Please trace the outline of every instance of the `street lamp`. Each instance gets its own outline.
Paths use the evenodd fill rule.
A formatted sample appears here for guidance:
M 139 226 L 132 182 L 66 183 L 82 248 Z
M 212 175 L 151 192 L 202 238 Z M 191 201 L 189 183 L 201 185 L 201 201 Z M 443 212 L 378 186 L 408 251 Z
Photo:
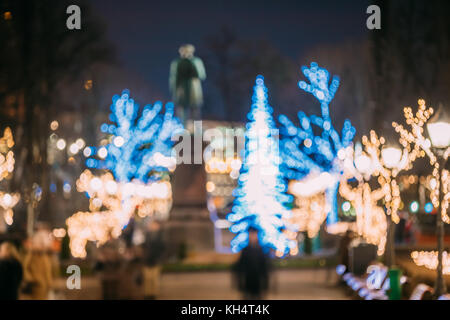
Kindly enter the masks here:
M 448 116 L 441 107 L 438 111 L 427 123 L 427 129 L 433 151 L 437 158 L 434 175 L 437 174 L 439 183 L 439 190 L 437 214 L 436 221 L 438 254 L 437 277 L 435 287 L 435 297 L 437 298 L 446 293 L 446 285 L 443 276 L 443 265 L 444 229 L 444 222 L 442 217 L 444 194 L 443 184 L 447 182 L 443 178 L 443 173 L 448 155 L 446 154 L 450 145 L 450 124 Z
M 370 176 L 370 175 L 372 171 L 372 161 L 371 161 L 370 157 L 365 154 L 361 153 L 355 157 L 354 163 L 356 168 L 362 175 L 366 176 Z
M 394 215 L 396 214 L 395 210 L 396 206 L 394 202 L 399 195 L 393 193 L 399 192 L 397 184 L 393 172 L 395 169 L 399 170 L 402 157 L 402 151 L 400 148 L 393 146 L 386 146 L 381 149 L 381 156 L 383 163 L 386 168 L 391 169 L 391 174 L 387 178 L 389 185 L 389 193 L 388 197 L 390 204 L 386 203 L 386 207 L 390 216 L 389 223 L 387 240 L 388 246 L 386 252 L 388 256 L 388 266 L 391 267 L 396 264 L 395 263 L 394 233 L 395 227 Z
M 433 148 L 439 149 L 444 152 L 449 146 L 450 144 L 450 123 L 447 115 L 441 107 L 436 113 L 427 123 L 427 129 Z
M 399 164 L 401 159 L 402 154 L 402 150 L 396 147 L 386 147 L 382 148 L 381 153 L 382 159 L 386 167 L 390 169 L 396 168 Z
M 432 203 L 438 210 L 436 221 L 438 245 L 438 257 L 437 276 L 435 292 L 435 296 L 438 297 L 446 292 L 445 283 L 443 277 L 443 263 L 442 258 L 444 230 L 444 222 L 450 223 L 450 218 L 447 212 L 448 204 L 447 200 L 448 194 L 448 182 L 447 173 L 444 169 L 446 160 L 449 156 L 450 132 L 449 118 L 441 107 L 432 119 L 431 117 L 435 111 L 431 108 L 427 108 L 425 100 L 419 98 L 418 103 L 419 107 L 415 115 L 410 107 L 404 107 L 404 114 L 407 124 L 411 127 L 410 130 L 405 129 L 402 125 L 395 122 L 392 123 L 395 129 L 400 135 L 399 142 L 410 151 L 409 156 L 409 162 L 412 163 L 416 159 L 427 155 L 433 168 L 433 176 L 436 182 L 435 187 L 431 194 Z M 427 128 L 429 139 L 424 138 L 424 128 L 425 124 Z

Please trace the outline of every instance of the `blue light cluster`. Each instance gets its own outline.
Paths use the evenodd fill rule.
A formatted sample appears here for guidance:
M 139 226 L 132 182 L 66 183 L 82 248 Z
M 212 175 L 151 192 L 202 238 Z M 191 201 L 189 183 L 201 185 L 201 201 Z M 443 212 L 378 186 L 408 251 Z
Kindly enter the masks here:
M 319 67 L 317 63 L 312 62 L 310 67 L 303 66 L 301 70 L 310 83 L 299 81 L 298 85 L 304 91 L 313 95 L 319 102 L 321 106 L 321 116 L 313 115 L 308 116 L 302 111 L 298 112 L 299 126 L 297 126 L 284 115 L 279 116 L 279 120 L 282 126 L 280 130 L 281 140 L 280 144 L 283 155 L 283 170 L 286 174 L 286 178 L 290 180 L 301 180 L 312 172 L 327 172 L 336 178 L 342 174 L 342 167 L 338 158 L 338 152 L 349 146 L 355 134 L 355 129 L 349 120 L 345 120 L 341 135 L 334 129 L 329 113 L 329 104 L 333 99 L 339 86 L 339 77 L 335 76 L 330 80 L 329 72 L 325 69 Z M 337 204 L 338 178 L 335 183 L 326 190 L 326 198 L 332 209 L 327 216 L 327 223 L 331 224 L 337 222 L 338 211 Z M 321 131 L 321 135 L 316 135 L 317 131 Z
M 161 112 L 163 106 L 161 102 L 157 102 L 152 105 L 146 105 L 139 114 L 139 106 L 130 96 L 128 90 L 124 90 L 121 96 L 115 95 L 112 100 L 110 119 L 113 124 L 101 124 L 101 131 L 112 135 L 109 145 L 99 147 L 89 147 L 88 155 L 92 155 L 86 160 L 86 164 L 89 168 L 106 169 L 111 171 L 118 182 L 126 182 L 136 179 L 145 182 L 155 178 L 154 173 L 167 171 L 167 167 L 155 161 L 155 156 L 172 157 L 173 142 L 171 136 L 183 127 L 179 120 L 174 116 L 174 106 L 171 102 L 166 104 L 164 113 Z
M 281 161 L 277 141 L 275 137 L 277 132 L 272 115 L 273 109 L 268 105 L 267 96 L 267 90 L 262 76 L 258 76 L 254 87 L 253 102 L 251 109 L 248 115 L 249 122 L 247 124 L 245 148 L 243 152 L 243 163 L 238 181 L 238 187 L 232 192 L 235 197 L 231 213 L 226 217 L 232 224 L 230 231 L 237 234 L 231 242 L 231 250 L 236 253 L 248 245 L 248 231 L 250 227 L 258 230 L 260 244 L 265 248 L 271 248 L 284 255 L 297 244 L 288 239 L 282 231 L 290 227 L 287 222 L 291 212 L 285 208 L 285 203 L 292 201 L 292 196 L 286 194 L 286 185 L 279 167 Z

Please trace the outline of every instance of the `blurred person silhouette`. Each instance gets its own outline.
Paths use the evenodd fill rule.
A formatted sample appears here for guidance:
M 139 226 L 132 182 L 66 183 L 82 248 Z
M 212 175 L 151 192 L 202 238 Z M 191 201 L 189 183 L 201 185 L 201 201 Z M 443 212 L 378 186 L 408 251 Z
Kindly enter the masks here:
M 153 220 L 148 223 L 145 241 L 143 245 L 143 260 L 144 266 L 143 270 L 144 282 L 144 299 L 156 299 L 160 291 L 160 280 L 161 266 L 165 249 L 165 245 L 161 229 L 161 225 L 156 221 Z
M 17 300 L 19 296 L 19 288 L 22 282 L 23 276 L 23 269 L 20 256 L 16 248 L 11 242 L 5 242 L 0 245 L 0 300 Z
M 121 259 L 119 255 L 119 248 L 120 244 L 118 239 L 111 239 L 98 249 L 97 261 L 94 267 L 94 271 L 98 272 L 100 278 L 102 290 L 102 294 L 103 300 L 115 300 L 119 299 L 120 277 L 121 275 L 122 263 Z
M 398 214 L 399 218 L 400 218 L 398 223 L 396 227 L 394 232 L 395 242 L 396 244 L 400 244 L 404 243 L 405 239 L 406 229 L 407 217 L 407 213 L 402 211 L 401 210 Z
M 140 247 L 136 246 L 127 247 L 123 259 L 124 261 L 122 269 L 121 267 L 120 286 L 120 299 L 125 300 L 123 299 L 130 300 L 142 299 L 143 292 L 142 287 L 143 287 L 142 262 L 141 256 Z
M 53 285 L 53 272 L 51 255 L 52 245 L 53 243 L 51 234 L 45 224 L 38 224 L 37 230 L 30 239 L 26 242 L 27 252 L 24 261 L 24 265 L 25 293 L 30 295 L 30 298 L 34 300 L 45 300 L 49 298 L 49 295 Z
M 264 298 L 268 289 L 270 269 L 270 258 L 264 251 L 259 242 L 259 230 L 251 226 L 248 231 L 248 245 L 243 249 L 237 262 L 233 267 L 234 276 L 237 283 L 238 290 L 242 293 L 244 299 L 249 300 L 258 300 Z
M 405 224 L 405 239 L 406 243 L 411 244 L 415 243 L 415 239 L 416 225 L 417 223 L 414 215 L 407 215 L 407 220 Z
M 351 242 L 352 242 L 354 238 L 354 234 L 351 230 L 347 230 L 340 240 L 339 245 L 338 251 L 339 259 L 339 264 L 346 266 L 346 270 L 349 270 L 349 246 Z

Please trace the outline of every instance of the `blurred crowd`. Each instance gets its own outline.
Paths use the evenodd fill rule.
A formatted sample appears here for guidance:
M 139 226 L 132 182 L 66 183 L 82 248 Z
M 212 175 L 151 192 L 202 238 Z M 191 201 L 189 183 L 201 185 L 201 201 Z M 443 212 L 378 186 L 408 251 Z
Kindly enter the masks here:
M 161 225 L 155 221 L 149 221 L 143 240 L 137 245 L 125 237 L 109 241 L 94 251 L 94 263 L 90 271 L 97 275 L 100 280 L 103 299 L 156 299 L 159 293 L 161 265 L 164 258 L 165 246 L 162 234 Z M 41 222 L 37 227 L 33 235 L 21 243 L 16 243 L 5 241 L 0 244 L 0 300 L 6 300 L 27 299 L 36 300 L 59 299 L 64 298 L 63 289 L 56 285 L 56 280 L 61 277 L 61 239 L 56 239 L 47 225 Z M 65 261 L 66 264 L 77 264 L 77 261 Z
M 94 276 L 100 285 L 101 297 L 106 300 L 123 299 L 157 299 L 160 295 L 160 284 L 162 265 L 168 258 L 162 223 L 151 219 L 142 225 L 138 232 L 130 224 L 130 229 L 126 229 L 120 238 L 112 240 L 90 252 L 90 261 L 84 261 L 62 258 L 61 252 L 65 242 L 56 238 L 46 224 L 38 224 L 33 236 L 18 245 L 11 242 L 0 243 L 0 300 L 29 299 L 43 300 L 50 299 L 65 299 L 64 292 L 61 281 L 56 285 L 57 279 L 65 281 L 68 276 L 63 269 L 69 265 L 80 263 L 83 268 L 82 277 L 87 274 Z M 250 228 L 248 245 L 242 250 L 231 270 L 234 288 L 240 292 L 242 298 L 255 300 L 265 298 L 273 283 L 271 279 L 272 264 L 270 252 L 260 246 L 258 229 Z M 395 239 L 397 244 L 410 244 L 414 242 L 414 222 L 411 215 L 400 213 L 400 221 L 395 230 Z M 337 252 L 339 263 L 349 267 L 349 249 L 352 243 L 361 238 L 356 234 L 349 231 L 341 237 Z
M 94 270 L 100 279 L 102 289 L 103 299 L 107 300 L 122 299 L 156 299 L 160 292 L 160 277 L 162 264 L 166 257 L 165 252 L 165 243 L 160 223 L 155 221 L 151 221 L 147 224 L 147 228 L 143 240 L 140 244 L 136 244 L 126 237 L 110 241 L 98 250 Z
M 36 231 L 33 236 L 25 240 L 22 246 L 18 247 L 11 242 L 3 242 L 0 246 L 0 299 L 47 299 L 51 299 L 54 292 L 52 291 L 54 279 L 59 276 L 59 260 L 58 256 L 59 248 L 59 243 L 53 236 L 46 224 L 39 224 Z
M 93 263 L 88 263 L 89 273 L 95 276 L 100 284 L 102 298 L 106 300 L 125 299 L 157 299 L 160 294 L 160 282 L 162 265 L 166 258 L 167 250 L 163 235 L 162 225 L 155 221 L 149 221 L 145 226 L 145 231 L 140 242 L 133 241 L 133 236 L 128 237 L 126 232 L 118 239 L 111 240 L 93 252 Z M 61 261 L 61 239 L 56 239 L 46 224 L 39 224 L 33 236 L 17 246 L 11 242 L 4 242 L 0 244 L 0 300 L 30 299 L 35 300 L 64 299 L 64 288 L 56 285 L 57 279 L 64 279 L 69 275 L 61 273 L 64 268 L 60 265 L 76 264 L 76 261 Z M 271 268 L 270 255 L 260 246 L 258 230 L 250 229 L 248 246 L 243 249 L 237 261 L 232 267 L 233 281 L 235 288 L 241 292 L 242 298 L 249 299 L 260 299 L 265 297 L 269 288 L 269 276 Z

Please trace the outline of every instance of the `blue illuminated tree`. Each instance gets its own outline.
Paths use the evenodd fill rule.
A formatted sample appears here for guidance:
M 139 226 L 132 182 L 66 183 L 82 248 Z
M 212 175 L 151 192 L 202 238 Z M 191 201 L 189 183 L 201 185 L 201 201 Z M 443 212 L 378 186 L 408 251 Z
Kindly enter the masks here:
M 86 147 L 83 152 L 87 158 L 86 165 L 90 168 L 102 169 L 108 172 L 95 176 L 89 169 L 83 172 L 77 182 L 77 189 L 81 192 L 85 192 L 90 201 L 88 212 L 78 211 L 67 220 L 68 232 L 71 239 L 70 244 L 72 254 L 76 257 L 84 258 L 86 254 L 85 247 L 88 241 L 93 241 L 100 245 L 112 238 L 117 238 L 135 213 L 142 217 L 157 213 L 161 216 L 168 215 L 172 202 L 172 196 L 168 172 L 175 168 L 176 160 L 172 153 L 173 142 L 171 138 L 178 130 L 182 130 L 182 126 L 178 119 L 173 116 L 174 109 L 171 103 L 166 104 L 165 112 L 161 112 L 163 106 L 159 101 L 152 105 L 147 105 L 140 110 L 139 106 L 130 98 L 128 90 L 124 90 L 121 96 L 115 95 L 112 100 L 110 119 L 112 124 L 103 123 L 100 130 L 108 135 L 100 147 Z M 166 181 L 161 181 L 164 177 Z
M 93 155 L 86 160 L 86 165 L 91 168 L 104 169 L 110 170 L 118 182 L 127 182 L 136 179 L 145 183 L 151 180 L 158 179 L 161 172 L 167 172 L 169 168 L 175 164 L 175 160 L 172 156 L 172 148 L 174 143 L 171 139 L 172 135 L 183 128 L 179 120 L 173 116 L 175 106 L 171 103 L 166 104 L 164 113 L 161 112 L 163 106 L 161 102 L 157 102 L 152 105 L 146 105 L 140 114 L 138 104 L 130 98 L 128 90 L 124 90 L 121 96 L 115 95 L 112 100 L 110 119 L 113 124 L 104 123 L 101 127 L 102 132 L 111 134 L 108 145 L 100 147 L 90 147 L 87 155 Z
M 285 253 L 296 244 L 287 238 L 283 231 L 289 227 L 286 220 L 290 217 L 290 212 L 286 209 L 284 204 L 291 201 L 291 196 L 286 194 L 286 185 L 279 167 L 281 160 L 278 145 L 278 132 L 271 114 L 274 110 L 268 105 L 267 96 L 267 90 L 262 76 L 258 76 L 254 88 L 253 103 L 248 116 L 249 121 L 246 126 L 246 139 L 242 165 L 237 187 L 233 192 L 235 198 L 231 213 L 226 217 L 232 224 L 230 231 L 237 234 L 231 242 L 231 248 L 233 252 L 238 252 L 248 244 L 248 230 L 251 226 L 259 231 L 259 239 L 262 246 L 276 250 L 281 255 Z
M 330 174 L 330 183 L 326 190 L 326 199 L 331 209 L 327 216 L 327 224 L 337 223 L 337 196 L 339 181 L 343 171 L 343 160 L 345 156 L 345 148 L 349 146 L 355 134 L 355 130 L 348 119 L 346 119 L 340 136 L 334 127 L 329 114 L 329 106 L 339 86 L 339 77 L 335 76 L 330 80 L 329 72 L 325 69 L 319 67 L 317 63 L 312 62 L 310 67 L 303 66 L 301 70 L 310 83 L 299 81 L 298 86 L 306 92 L 311 94 L 319 101 L 321 108 L 321 116 L 314 115 L 308 116 L 302 111 L 298 112 L 299 126 L 294 125 L 286 116 L 282 115 L 278 118 L 282 125 L 280 129 L 281 141 L 281 148 L 283 156 L 283 169 L 288 180 L 301 180 L 314 171 L 319 174 L 326 172 Z

